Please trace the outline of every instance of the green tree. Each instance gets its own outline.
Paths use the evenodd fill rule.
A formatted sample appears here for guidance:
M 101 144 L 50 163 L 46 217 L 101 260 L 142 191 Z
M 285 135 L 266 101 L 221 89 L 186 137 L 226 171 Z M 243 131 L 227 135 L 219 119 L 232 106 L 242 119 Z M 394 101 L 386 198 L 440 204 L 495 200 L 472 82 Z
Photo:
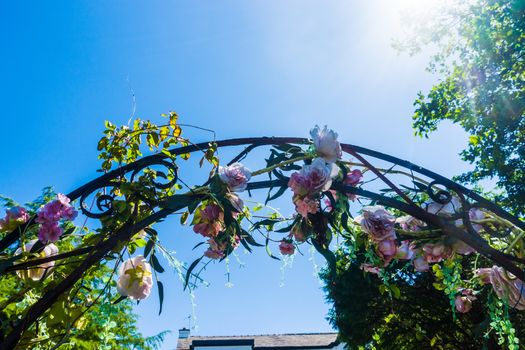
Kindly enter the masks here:
M 101 263 L 88 271 L 72 292 L 65 294 L 48 312 L 40 322 L 26 333 L 16 349 L 109 349 L 154 349 L 159 348 L 167 332 L 163 332 L 155 336 L 145 337 L 137 330 L 137 315 L 133 313 L 133 302 L 129 299 L 118 300 L 112 293 L 115 284 L 113 276 L 114 272 L 110 265 Z M 41 297 L 46 287 L 56 283 L 54 277 L 69 273 L 70 264 L 57 261 L 52 274 L 43 281 L 34 281 L 17 274 L 3 274 L 0 278 L 0 337 L 7 331 L 10 325 L 17 321 L 17 317 L 30 305 Z M 66 229 L 67 237 L 56 243 L 60 251 L 66 251 L 83 239 L 94 235 L 88 230 L 68 223 Z M 56 195 L 50 188 L 46 188 L 40 198 L 24 206 L 33 212 Z M 6 207 L 11 207 L 17 205 L 11 199 L 2 198 Z M 17 249 L 16 245 L 9 249 Z
M 331 274 L 329 269 L 325 269 L 321 274 L 327 298 L 333 305 L 328 317 L 331 324 L 339 330 L 339 337 L 351 349 L 467 349 L 505 349 L 504 345 L 498 346 L 498 339 L 502 335 L 490 328 L 494 326 L 486 305 L 493 301 L 491 293 L 484 290 L 469 312 L 465 314 L 455 313 L 447 296 L 432 273 L 414 273 L 405 262 L 398 262 L 390 265 L 384 276 L 391 275 L 396 277 L 386 281 L 375 275 L 364 273 L 360 268 L 361 264 L 367 260 L 364 253 L 350 254 L 347 245 L 336 251 L 337 261 L 336 274 Z M 525 336 L 525 320 L 521 312 L 510 310 L 508 315 L 512 321 L 518 338 Z M 508 320 L 505 316 L 496 322 L 509 326 Z M 464 259 L 463 265 L 472 264 L 474 259 Z
M 416 36 L 417 42 L 438 44 L 439 51 L 431 60 L 429 70 L 441 76 L 439 82 L 426 93 L 420 92 L 414 104 L 416 108 L 413 117 L 416 134 L 425 137 L 437 129 L 440 121 L 447 120 L 459 125 L 470 135 L 467 148 L 460 153 L 463 159 L 475 165 L 475 169 L 458 177 L 461 181 L 472 183 L 482 179 L 495 178 L 499 187 L 507 193 L 500 198 L 501 204 L 520 215 L 525 215 L 525 0 L 478 0 L 470 3 L 458 2 L 456 6 L 442 9 L 447 13 L 439 16 L 437 21 L 426 23 L 427 30 L 420 30 Z

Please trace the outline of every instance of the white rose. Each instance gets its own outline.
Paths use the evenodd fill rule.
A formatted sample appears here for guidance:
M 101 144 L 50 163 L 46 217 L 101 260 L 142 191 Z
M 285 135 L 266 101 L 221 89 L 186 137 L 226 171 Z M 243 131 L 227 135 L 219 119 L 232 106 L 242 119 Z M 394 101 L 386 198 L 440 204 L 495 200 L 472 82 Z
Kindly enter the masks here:
M 35 281 L 39 281 L 45 276 L 49 275 L 56 262 L 54 260 L 52 261 L 46 262 L 36 266 L 32 266 L 25 270 L 21 270 L 17 271 L 18 276 L 22 278 L 29 278 Z M 40 256 L 36 259 L 48 257 L 58 254 L 58 249 L 55 245 L 51 243 L 44 247 L 44 249 L 40 252 Z M 36 239 L 29 242 L 25 245 L 25 251 L 29 252 L 38 240 Z M 22 254 L 22 249 L 18 248 L 15 253 L 15 255 Z
M 220 166 L 218 171 L 220 179 L 228 186 L 231 191 L 241 192 L 245 190 L 247 186 L 247 184 L 251 177 L 251 173 L 243 164 L 239 163 L 235 163 L 225 167 Z
M 153 283 L 150 264 L 145 259 L 142 255 L 126 260 L 119 268 L 119 277 L 117 283 L 117 288 L 120 294 L 135 300 L 141 300 L 146 298 L 150 295 Z
M 325 159 L 326 162 L 332 163 L 341 158 L 342 156 L 342 152 L 340 144 L 337 139 L 338 135 L 335 131 L 327 128 L 327 125 L 321 130 L 319 126 L 316 125 L 310 132 L 313 142 L 319 156 Z

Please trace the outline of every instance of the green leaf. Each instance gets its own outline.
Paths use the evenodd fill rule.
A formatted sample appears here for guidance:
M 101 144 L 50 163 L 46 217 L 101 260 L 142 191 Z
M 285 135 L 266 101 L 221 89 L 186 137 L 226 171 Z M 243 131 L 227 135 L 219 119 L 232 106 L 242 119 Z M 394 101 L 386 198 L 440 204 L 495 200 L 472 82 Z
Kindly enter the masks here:
M 144 250 L 144 258 L 148 258 L 147 257 L 151 251 L 154 246 L 154 242 L 153 238 L 150 238 L 147 243 Z
M 161 281 L 157 280 L 158 291 L 160 307 L 159 308 L 159 316 L 162 312 L 163 303 L 164 295 L 164 290 L 163 285 Z
M 152 265 L 155 271 L 160 272 L 158 273 L 162 273 L 165 271 L 163 267 L 161 265 L 156 255 L 151 255 L 150 262 Z
M 267 238 L 266 241 L 265 248 L 268 255 L 272 258 L 276 260 L 280 260 L 279 258 L 274 256 L 269 247 L 269 238 Z
M 186 274 L 184 286 L 184 290 L 187 288 L 191 274 L 193 270 L 198 264 L 202 259 L 204 257 L 200 257 L 194 261 L 193 262 L 189 267 Z

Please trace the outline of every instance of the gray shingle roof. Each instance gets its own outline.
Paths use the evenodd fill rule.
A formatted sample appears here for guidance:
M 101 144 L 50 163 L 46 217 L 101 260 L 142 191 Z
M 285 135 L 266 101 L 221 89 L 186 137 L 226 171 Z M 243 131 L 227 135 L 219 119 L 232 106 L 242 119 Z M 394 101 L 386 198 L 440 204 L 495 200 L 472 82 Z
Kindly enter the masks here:
M 337 333 L 298 333 L 294 334 L 255 335 L 235 336 L 192 336 L 188 338 L 178 340 L 177 350 L 189 350 L 191 345 L 194 340 L 203 341 L 210 343 L 216 341 L 222 344 L 224 341 L 253 340 L 254 344 L 254 349 L 264 350 L 264 348 L 290 348 L 325 347 L 327 348 L 336 346 L 338 344 L 337 339 Z

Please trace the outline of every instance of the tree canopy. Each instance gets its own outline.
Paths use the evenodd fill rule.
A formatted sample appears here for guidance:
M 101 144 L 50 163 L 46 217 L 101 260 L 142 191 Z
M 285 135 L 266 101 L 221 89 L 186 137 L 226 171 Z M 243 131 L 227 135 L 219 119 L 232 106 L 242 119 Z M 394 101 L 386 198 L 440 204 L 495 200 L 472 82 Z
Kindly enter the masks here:
M 426 93 L 420 92 L 414 104 L 416 108 L 413 118 L 416 134 L 427 137 L 438 128 L 439 122 L 447 120 L 459 125 L 469 134 L 468 146 L 461 154 L 463 159 L 474 164 L 475 168 L 459 177 L 462 181 L 474 183 L 482 179 L 496 179 L 498 186 L 506 192 L 497 199 L 510 210 L 520 215 L 525 215 L 525 2 L 521 0 L 479 0 L 471 2 L 456 2 L 456 6 L 441 9 L 445 13 L 437 17 L 440 23 L 429 21 L 433 26 L 432 35 L 416 34 L 416 41 L 437 44 L 440 49 L 430 63 L 429 69 L 440 76 L 440 81 Z

